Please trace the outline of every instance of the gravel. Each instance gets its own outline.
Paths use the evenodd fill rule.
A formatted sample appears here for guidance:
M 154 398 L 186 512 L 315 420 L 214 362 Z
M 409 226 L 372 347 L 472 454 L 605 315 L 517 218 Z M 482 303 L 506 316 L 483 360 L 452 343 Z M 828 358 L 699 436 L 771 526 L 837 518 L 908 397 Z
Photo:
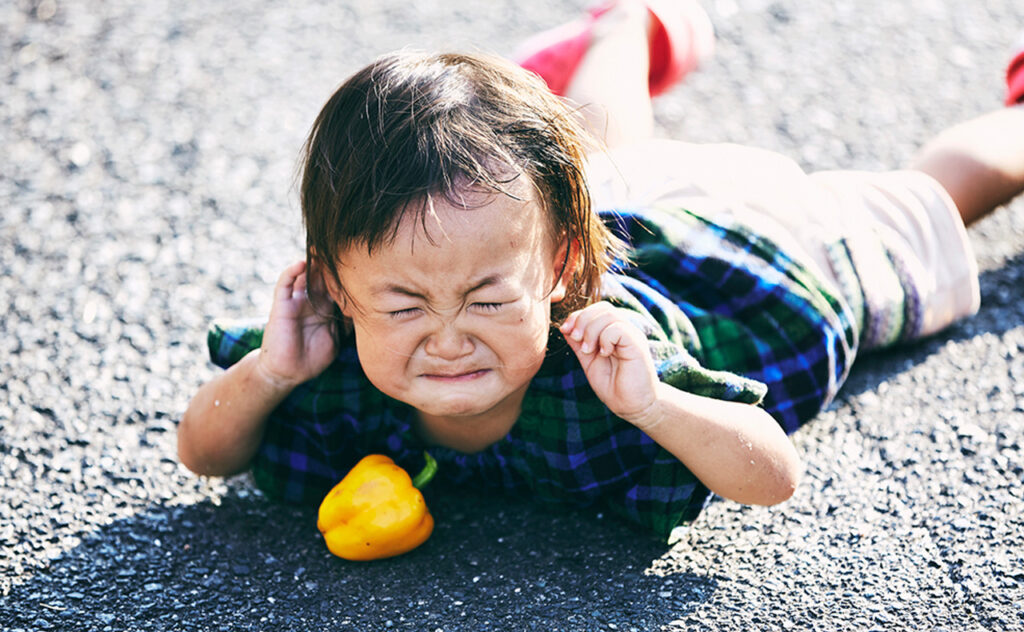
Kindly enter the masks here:
M 0 201 L 0 629 L 9 630 L 602 630 L 940 630 L 1024 630 L 1024 202 L 1017 202 L 970 231 L 982 268 L 982 313 L 919 345 L 863 358 L 837 402 L 795 436 L 808 472 L 794 499 L 773 509 L 714 502 L 674 546 L 665 546 L 596 511 L 552 511 L 518 498 L 493 498 L 468 490 L 434 488 L 427 498 L 439 522 L 434 537 L 410 555 L 373 564 L 346 563 L 326 553 L 311 511 L 268 503 L 244 476 L 227 481 L 194 477 L 175 458 L 175 425 L 195 387 L 214 373 L 204 358 L 204 327 L 213 316 L 262 316 L 278 269 L 303 254 L 294 182 L 297 152 L 318 109 L 339 81 L 380 53 L 404 46 L 482 48 L 508 54 L 524 36 L 578 14 L 579 2 L 433 0 L 264 3 L 79 2 L 14 0 L 0 5 Z M 656 105 L 660 132 L 692 140 L 744 142 L 787 153 L 807 168 L 883 168 L 904 163 L 918 145 L 944 126 L 999 106 L 1008 48 L 1024 25 L 1024 6 L 1015 0 L 940 2 L 707 0 L 719 36 L 717 57 Z

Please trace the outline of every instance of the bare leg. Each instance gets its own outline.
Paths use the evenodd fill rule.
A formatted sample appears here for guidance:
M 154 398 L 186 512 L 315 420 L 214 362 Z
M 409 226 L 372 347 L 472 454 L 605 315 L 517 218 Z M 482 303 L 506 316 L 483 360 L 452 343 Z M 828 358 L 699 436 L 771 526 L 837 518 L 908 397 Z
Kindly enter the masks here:
M 942 184 L 956 204 L 965 225 L 969 225 L 1024 191 L 1024 104 L 992 112 L 949 128 L 925 146 L 910 167 L 928 173 Z
M 649 21 L 647 9 L 640 3 L 623 2 L 603 15 L 595 26 L 593 40 L 566 91 L 566 97 L 579 106 L 586 125 L 593 135 L 610 148 L 651 137 L 653 132 L 653 116 L 648 85 L 649 63 Z

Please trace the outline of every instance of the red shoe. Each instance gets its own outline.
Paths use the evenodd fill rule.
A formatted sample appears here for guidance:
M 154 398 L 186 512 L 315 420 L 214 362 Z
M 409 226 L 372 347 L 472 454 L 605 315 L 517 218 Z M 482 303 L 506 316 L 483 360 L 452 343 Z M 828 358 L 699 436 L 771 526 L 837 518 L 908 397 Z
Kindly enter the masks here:
M 706 13 L 695 0 L 643 0 L 655 22 L 655 28 L 649 47 L 650 62 L 649 83 L 650 95 L 656 96 L 665 92 L 712 54 L 714 42 L 713 27 Z M 599 17 L 624 0 L 607 0 L 601 4 L 591 8 L 583 17 L 532 37 L 521 46 L 514 57 L 521 66 L 541 76 L 555 94 L 564 95 L 579 64 L 590 45 L 594 25 Z
M 1018 41 L 1012 59 L 1007 68 L 1006 75 L 1007 91 L 1005 101 L 1007 107 L 1024 101 L 1024 34 Z

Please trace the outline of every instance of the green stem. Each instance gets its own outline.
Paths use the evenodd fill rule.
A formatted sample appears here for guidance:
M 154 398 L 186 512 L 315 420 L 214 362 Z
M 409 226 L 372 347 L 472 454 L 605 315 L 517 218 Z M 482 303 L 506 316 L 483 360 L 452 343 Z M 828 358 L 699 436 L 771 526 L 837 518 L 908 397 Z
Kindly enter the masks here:
M 424 451 L 424 456 L 426 460 L 426 463 L 424 467 L 412 480 L 412 484 L 416 489 L 421 489 L 432 480 L 438 469 L 438 465 L 436 461 L 428 452 Z

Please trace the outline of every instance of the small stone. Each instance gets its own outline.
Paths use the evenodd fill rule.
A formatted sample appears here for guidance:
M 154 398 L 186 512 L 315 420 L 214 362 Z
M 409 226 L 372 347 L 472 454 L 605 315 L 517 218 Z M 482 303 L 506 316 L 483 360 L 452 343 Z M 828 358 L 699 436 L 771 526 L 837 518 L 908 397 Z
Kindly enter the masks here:
M 68 156 L 69 160 L 77 167 L 81 168 L 85 166 L 90 162 L 92 153 L 88 145 L 82 142 L 78 142 L 70 149 Z

